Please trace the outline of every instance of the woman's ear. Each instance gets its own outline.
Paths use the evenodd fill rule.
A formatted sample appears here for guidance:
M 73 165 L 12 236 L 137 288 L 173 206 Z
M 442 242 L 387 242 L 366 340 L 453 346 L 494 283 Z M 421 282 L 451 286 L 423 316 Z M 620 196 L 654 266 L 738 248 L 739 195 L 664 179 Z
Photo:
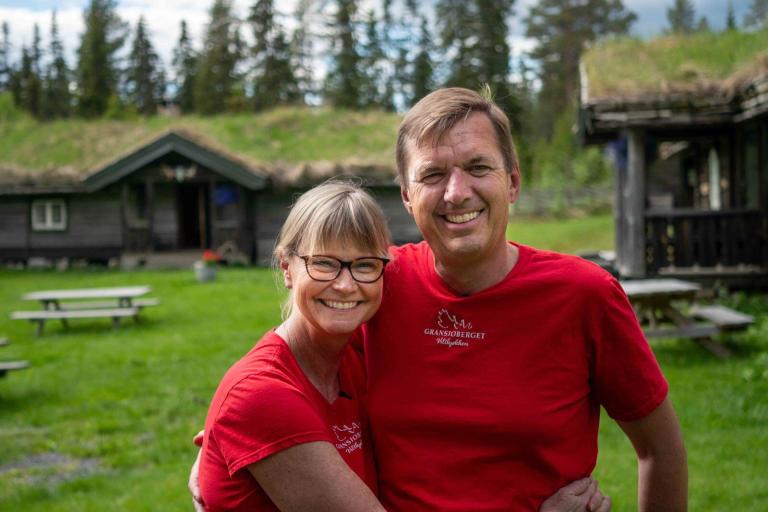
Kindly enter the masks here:
M 284 279 L 284 284 L 287 289 L 292 289 L 292 279 L 289 262 L 286 258 L 280 257 L 279 263 Z

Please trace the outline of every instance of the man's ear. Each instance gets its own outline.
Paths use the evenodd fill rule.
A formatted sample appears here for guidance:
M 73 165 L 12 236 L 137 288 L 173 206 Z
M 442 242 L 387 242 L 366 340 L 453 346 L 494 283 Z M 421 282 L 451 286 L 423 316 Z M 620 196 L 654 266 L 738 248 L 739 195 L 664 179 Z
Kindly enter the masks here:
M 292 279 L 289 262 L 285 258 L 281 257 L 279 263 L 284 279 L 284 284 L 287 289 L 292 289 Z
M 508 174 L 509 180 L 509 203 L 514 204 L 517 200 L 519 196 L 521 185 L 521 175 L 518 167 Z
M 413 216 L 413 211 L 411 206 L 408 192 L 407 188 L 407 184 L 402 184 L 400 189 L 401 193 L 401 198 L 405 208 L 409 214 Z

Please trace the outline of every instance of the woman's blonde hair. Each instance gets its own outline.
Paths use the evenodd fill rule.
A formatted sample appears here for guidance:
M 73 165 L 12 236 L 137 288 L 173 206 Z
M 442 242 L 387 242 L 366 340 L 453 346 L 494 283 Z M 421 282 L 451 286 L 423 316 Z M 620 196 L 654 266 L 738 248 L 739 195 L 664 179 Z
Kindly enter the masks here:
M 279 233 L 273 255 L 273 263 L 279 271 L 280 259 L 295 255 L 319 254 L 329 245 L 353 247 L 363 250 L 371 251 L 371 255 L 386 256 L 391 241 L 386 218 L 379 204 L 357 183 L 345 180 L 332 179 L 305 192 L 295 201 Z M 284 318 L 290 314 L 291 296 L 283 306 Z

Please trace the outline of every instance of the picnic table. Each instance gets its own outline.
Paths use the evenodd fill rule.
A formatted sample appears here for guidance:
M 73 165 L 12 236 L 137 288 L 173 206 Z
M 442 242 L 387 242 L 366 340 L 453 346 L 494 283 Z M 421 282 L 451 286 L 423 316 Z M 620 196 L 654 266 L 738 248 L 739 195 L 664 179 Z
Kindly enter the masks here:
M 677 279 L 650 279 L 620 282 L 630 300 L 647 338 L 690 338 L 720 358 L 730 357 L 731 353 L 724 345 L 712 338 L 724 331 L 734 331 L 744 329 L 754 322 L 754 318 L 720 305 L 701 306 L 695 303 L 702 289 L 699 284 Z
M 44 309 L 35 311 L 16 311 L 11 314 L 11 318 L 19 320 L 28 320 L 37 324 L 36 336 L 42 335 L 45 322 L 49 320 L 60 320 L 65 328 L 69 327 L 67 320 L 82 318 L 111 318 L 114 329 L 119 327 L 120 318 L 133 317 L 137 322 L 139 313 L 143 307 L 157 306 L 160 300 L 156 298 L 142 298 L 152 290 L 148 285 L 104 288 L 95 288 L 39 291 L 27 293 L 22 296 L 22 300 L 39 301 Z

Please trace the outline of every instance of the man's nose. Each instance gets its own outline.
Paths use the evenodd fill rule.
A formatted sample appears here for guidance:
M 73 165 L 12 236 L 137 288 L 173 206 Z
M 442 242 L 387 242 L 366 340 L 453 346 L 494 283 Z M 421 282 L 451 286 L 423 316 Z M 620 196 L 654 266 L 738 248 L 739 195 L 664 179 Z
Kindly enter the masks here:
M 444 195 L 444 201 L 453 204 L 460 204 L 470 197 L 471 193 L 471 187 L 470 178 L 464 170 L 456 166 L 449 171 L 449 174 Z

